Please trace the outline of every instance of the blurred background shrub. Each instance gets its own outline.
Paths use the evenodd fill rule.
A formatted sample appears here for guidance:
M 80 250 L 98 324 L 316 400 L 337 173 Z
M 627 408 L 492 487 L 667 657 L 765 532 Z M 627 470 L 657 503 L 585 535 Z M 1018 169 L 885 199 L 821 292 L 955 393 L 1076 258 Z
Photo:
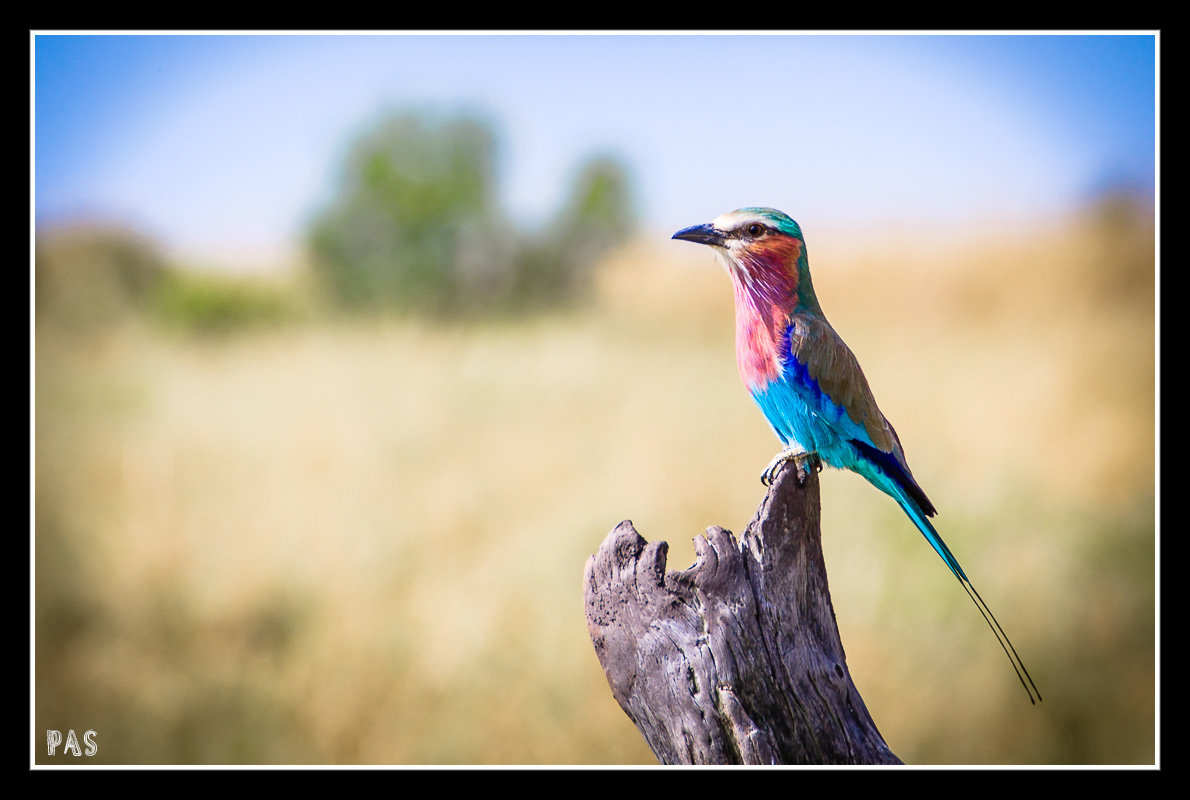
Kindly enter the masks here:
M 286 287 L 254 277 L 179 269 L 168 271 L 158 286 L 151 310 L 164 324 L 183 331 L 210 335 L 224 334 L 259 325 L 275 324 L 291 318 L 298 313 L 298 301 Z
M 166 266 L 157 246 L 144 236 L 121 227 L 91 224 L 39 231 L 36 241 L 35 289 L 37 319 L 65 330 L 91 332 L 111 325 L 131 311 L 143 311 L 149 307 L 166 274 Z
M 44 229 L 37 237 L 35 272 L 37 317 L 43 331 L 72 335 L 101 335 L 132 320 L 160 324 L 184 333 L 223 334 L 265 323 L 275 323 L 295 315 L 302 302 L 290 284 L 258 276 L 197 269 L 167 264 L 158 245 L 148 237 L 119 226 L 91 225 Z

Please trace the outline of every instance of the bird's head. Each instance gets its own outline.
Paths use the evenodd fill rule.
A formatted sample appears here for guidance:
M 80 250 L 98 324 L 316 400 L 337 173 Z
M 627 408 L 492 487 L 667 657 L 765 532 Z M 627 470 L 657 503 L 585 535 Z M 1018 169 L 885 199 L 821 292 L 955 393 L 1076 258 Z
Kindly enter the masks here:
M 733 251 L 738 251 L 759 243 L 769 236 L 789 237 L 801 241 L 802 233 L 797 223 L 783 212 L 771 208 L 749 207 L 725 213 L 709 223 L 689 227 L 676 232 L 672 238 L 691 241 Z
M 804 239 L 799 225 L 785 213 L 771 208 L 749 207 L 723 214 L 709 223 L 689 227 L 676 232 L 672 238 L 711 246 L 716 255 L 732 277 L 737 287 L 751 295 L 762 295 L 767 302 L 810 310 L 818 310 L 810 279 Z

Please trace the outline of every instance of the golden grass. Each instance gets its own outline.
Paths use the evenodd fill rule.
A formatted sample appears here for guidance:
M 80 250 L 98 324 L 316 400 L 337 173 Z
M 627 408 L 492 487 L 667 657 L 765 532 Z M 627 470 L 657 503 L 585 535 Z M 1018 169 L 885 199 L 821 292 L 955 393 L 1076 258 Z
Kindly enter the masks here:
M 654 759 L 610 695 L 584 628 L 581 578 L 585 559 L 619 520 L 630 517 L 645 537 L 669 541 L 672 568 L 693 560 L 692 538 L 713 523 L 741 531 L 764 493 L 757 476 L 777 444 L 735 375 L 728 282 L 704 250 L 663 241 L 626 247 L 604 266 L 592 305 L 578 314 L 440 327 L 414 321 L 306 322 L 215 341 L 187 338 L 136 323 L 86 342 L 41 326 L 36 351 L 36 731 L 94 728 L 104 763 L 648 764 Z M 1012 637 L 1047 699 L 1033 709 L 978 614 L 894 504 L 851 474 L 823 474 L 824 544 L 836 612 L 856 683 L 893 751 L 910 763 L 1152 763 L 1154 756 L 1154 359 L 1152 229 L 1128 245 L 1127 274 L 1115 250 L 1122 240 L 1081 219 L 1013 236 L 967 235 L 933 247 L 886 234 L 808 239 L 818 295 L 830 319 L 859 356 L 883 409 L 897 427 L 916 475 L 940 510 L 938 526 Z

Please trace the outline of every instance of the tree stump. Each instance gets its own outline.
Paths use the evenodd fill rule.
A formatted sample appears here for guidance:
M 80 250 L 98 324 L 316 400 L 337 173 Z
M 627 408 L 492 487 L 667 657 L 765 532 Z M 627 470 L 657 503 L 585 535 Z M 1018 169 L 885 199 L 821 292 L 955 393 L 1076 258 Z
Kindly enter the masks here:
M 663 764 L 900 764 L 878 731 L 849 674 L 829 594 L 821 546 L 819 482 L 814 469 L 802 474 L 789 462 L 779 472 L 739 543 L 729 530 L 713 526 L 695 540 L 696 562 L 685 571 L 666 571 L 667 543 L 647 543 L 626 520 L 611 531 L 585 568 L 585 603 L 589 632 L 615 698 Z

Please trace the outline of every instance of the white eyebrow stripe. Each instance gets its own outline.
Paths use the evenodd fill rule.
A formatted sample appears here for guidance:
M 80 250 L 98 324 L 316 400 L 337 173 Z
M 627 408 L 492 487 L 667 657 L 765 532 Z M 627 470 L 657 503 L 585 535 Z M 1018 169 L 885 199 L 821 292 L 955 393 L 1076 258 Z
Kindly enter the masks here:
M 731 211 L 723 214 L 713 220 L 711 224 L 718 230 L 723 231 L 729 231 L 743 224 L 751 222 L 758 222 L 767 226 L 768 224 L 765 218 L 758 214 L 754 213 L 742 213 L 739 211 Z

